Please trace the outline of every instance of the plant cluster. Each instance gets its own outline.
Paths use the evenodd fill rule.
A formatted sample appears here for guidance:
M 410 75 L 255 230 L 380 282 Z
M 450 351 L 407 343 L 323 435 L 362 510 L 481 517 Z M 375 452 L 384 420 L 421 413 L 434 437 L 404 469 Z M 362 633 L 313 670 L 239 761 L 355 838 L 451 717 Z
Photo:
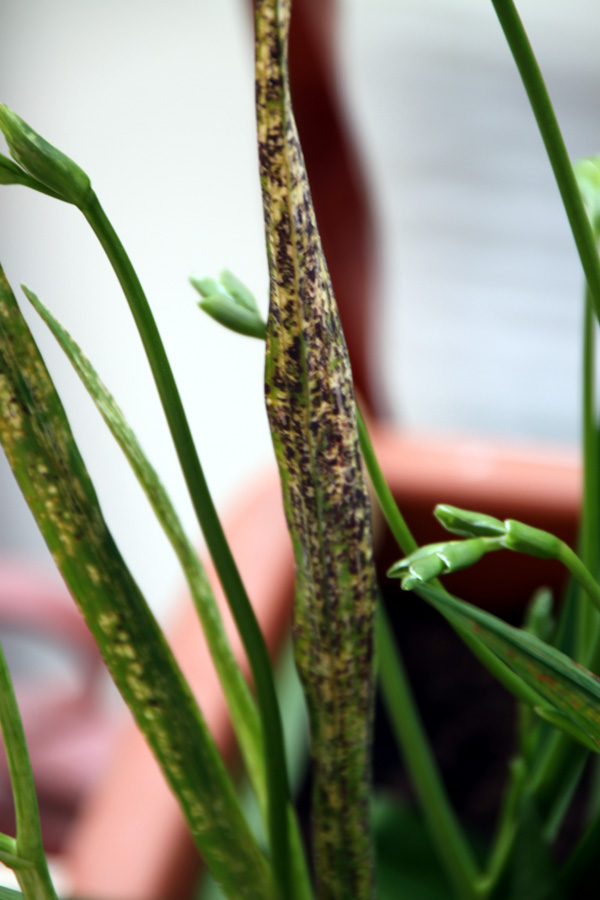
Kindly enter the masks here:
M 445 875 L 445 896 L 473 900 L 497 897 L 568 897 L 600 843 L 600 802 L 591 797 L 588 823 L 560 870 L 550 853 L 588 757 L 600 749 L 600 683 L 593 673 L 600 664 L 600 534 L 598 422 L 594 392 L 596 318 L 600 317 L 600 163 L 591 158 L 572 168 L 532 49 L 511 0 L 492 1 L 523 80 L 554 171 L 586 276 L 584 404 L 584 490 L 579 553 L 552 535 L 527 524 L 440 505 L 435 512 L 443 526 L 461 539 L 418 548 L 384 480 L 354 397 L 349 362 L 316 223 L 293 114 L 287 71 L 287 45 L 291 0 L 255 0 L 258 145 L 270 282 L 269 319 L 263 323 L 251 292 L 231 274 L 193 280 L 203 309 L 227 327 L 266 342 L 265 395 L 296 564 L 295 655 L 309 710 L 314 788 L 312 820 L 313 879 L 308 865 L 288 781 L 283 735 L 271 661 L 212 502 L 163 343 L 139 279 L 85 172 L 6 107 L 0 107 L 0 125 L 13 159 L 0 155 L 0 183 L 26 186 L 79 209 L 102 245 L 134 316 L 195 510 L 250 661 L 256 696 L 251 693 L 231 651 L 207 577 L 164 489 L 116 403 L 81 350 L 30 289 L 23 292 L 63 348 L 127 458 L 181 564 L 227 698 L 244 764 L 264 825 L 266 848 L 251 828 L 197 704 L 110 533 L 55 388 L 4 274 L 0 271 L 0 441 L 58 567 L 93 634 L 114 679 L 178 799 L 192 836 L 225 897 L 249 900 L 369 900 L 378 892 L 370 817 L 370 765 L 374 686 L 377 676 L 392 726 Z M 449 802 L 382 605 L 378 602 L 365 471 L 403 557 L 388 573 L 439 611 L 518 704 L 517 744 L 494 842 L 482 862 Z M 522 629 L 513 627 L 449 594 L 436 579 L 503 549 L 561 561 L 573 577 L 567 598 L 556 613 L 547 592 L 535 596 Z M 0 859 L 15 871 L 25 900 L 56 900 L 44 854 L 30 763 L 8 671 L 0 652 L 0 717 L 16 806 L 17 836 L 0 835 Z

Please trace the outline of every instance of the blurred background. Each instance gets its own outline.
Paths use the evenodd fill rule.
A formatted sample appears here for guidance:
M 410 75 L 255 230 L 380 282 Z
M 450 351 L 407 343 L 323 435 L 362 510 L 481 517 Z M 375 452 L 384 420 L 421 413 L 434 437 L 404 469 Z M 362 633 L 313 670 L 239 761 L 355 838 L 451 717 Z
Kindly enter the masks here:
M 490 3 L 479 0 L 338 0 L 334 31 L 337 85 L 362 165 L 375 223 L 375 274 L 369 286 L 371 369 L 379 410 L 410 431 L 454 432 L 558 443 L 577 443 L 582 278 L 566 221 L 536 128 Z M 191 271 L 213 276 L 225 265 L 249 285 L 265 312 L 267 285 L 254 135 L 251 26 L 248 5 L 239 0 L 105 0 L 98 2 L 24 0 L 2 4 L 1 98 L 85 168 L 140 274 L 163 334 L 216 501 L 226 504 L 271 452 L 262 401 L 262 347 L 224 331 L 198 311 L 186 277 Z M 17 188 L 2 191 L 0 227 L 2 262 L 12 283 L 31 286 L 74 335 L 120 403 L 192 531 L 195 523 L 129 312 L 99 247 L 77 211 Z M 112 530 L 155 609 L 165 609 L 177 578 L 174 558 L 146 510 L 145 501 L 93 407 L 41 325 L 32 323 L 60 389 Z M 545 76 L 573 158 L 600 149 L 598 30 L 600 11 L 593 0 L 524 0 L 520 7 Z M 4 463 L 0 470 L 0 551 L 43 554 L 43 549 Z

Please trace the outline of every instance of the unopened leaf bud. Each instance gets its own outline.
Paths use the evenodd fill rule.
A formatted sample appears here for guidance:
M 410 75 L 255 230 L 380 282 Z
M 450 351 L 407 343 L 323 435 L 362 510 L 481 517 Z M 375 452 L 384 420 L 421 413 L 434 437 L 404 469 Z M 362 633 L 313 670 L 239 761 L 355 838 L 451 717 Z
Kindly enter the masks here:
M 71 159 L 44 139 L 17 115 L 5 105 L 0 105 L 0 129 L 5 136 L 12 158 L 35 179 L 55 193 L 63 200 L 78 206 L 82 205 L 90 191 L 90 180 L 86 173 Z
M 491 516 L 477 512 L 465 510 L 446 504 L 438 504 L 433 512 L 438 520 L 446 530 L 464 537 L 493 537 L 503 535 L 505 530 L 503 522 Z
M 261 317 L 251 292 L 232 274 L 224 270 L 220 275 L 218 281 L 211 278 L 205 278 L 194 275 L 190 277 L 190 282 L 203 298 L 199 303 L 200 308 L 222 325 L 238 333 L 264 340 L 266 336 L 266 325 Z

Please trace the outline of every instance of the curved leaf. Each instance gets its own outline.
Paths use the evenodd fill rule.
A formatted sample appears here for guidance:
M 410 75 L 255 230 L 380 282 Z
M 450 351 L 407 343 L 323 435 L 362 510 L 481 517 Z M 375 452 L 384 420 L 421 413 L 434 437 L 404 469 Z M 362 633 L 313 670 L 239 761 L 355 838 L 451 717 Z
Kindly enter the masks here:
M 600 679 L 562 653 L 533 635 L 509 625 L 496 617 L 465 602 L 431 587 L 421 586 L 416 592 L 439 610 L 453 625 L 475 636 L 540 696 L 561 715 L 554 717 L 553 724 L 561 728 L 562 715 L 574 726 L 586 734 L 590 742 L 600 749 Z

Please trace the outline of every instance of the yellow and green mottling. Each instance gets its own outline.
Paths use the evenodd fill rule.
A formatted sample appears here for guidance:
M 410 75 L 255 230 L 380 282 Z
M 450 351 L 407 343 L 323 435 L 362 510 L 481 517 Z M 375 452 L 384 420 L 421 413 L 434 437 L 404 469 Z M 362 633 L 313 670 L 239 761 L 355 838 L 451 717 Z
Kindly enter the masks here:
M 211 587 L 195 548 L 186 535 L 173 506 L 159 479 L 114 399 L 76 343 L 34 293 L 25 289 L 26 296 L 49 327 L 72 363 L 125 455 L 145 492 L 155 513 L 179 560 L 200 618 L 210 652 L 226 696 L 242 754 L 261 810 L 266 810 L 266 790 L 262 738 L 258 711 L 248 686 L 231 649 Z M 93 567 L 87 567 L 90 578 L 96 584 L 96 574 Z M 146 712 L 145 719 L 155 718 Z
M 242 815 L 233 786 L 196 703 L 153 616 L 118 551 L 103 518 L 92 483 L 74 441 L 65 412 L 3 272 L 0 267 L 0 411 L 0 439 L 14 473 L 63 576 L 97 642 L 113 678 L 152 749 L 174 794 L 178 797 L 191 832 L 215 877 L 221 882 L 227 896 L 247 900 L 276 900 L 272 874 Z
M 291 1 L 287 0 L 256 0 L 256 91 L 259 157 L 270 281 L 265 384 L 267 410 L 282 481 L 286 513 L 296 559 L 295 641 L 297 665 L 306 691 L 311 722 L 314 775 L 313 829 L 318 890 L 321 900 L 366 900 L 374 895 L 372 856 L 368 822 L 373 685 L 373 620 L 376 586 L 372 555 L 369 501 L 359 450 L 352 379 L 344 338 L 318 233 L 302 155 L 292 111 L 287 70 L 287 46 Z

